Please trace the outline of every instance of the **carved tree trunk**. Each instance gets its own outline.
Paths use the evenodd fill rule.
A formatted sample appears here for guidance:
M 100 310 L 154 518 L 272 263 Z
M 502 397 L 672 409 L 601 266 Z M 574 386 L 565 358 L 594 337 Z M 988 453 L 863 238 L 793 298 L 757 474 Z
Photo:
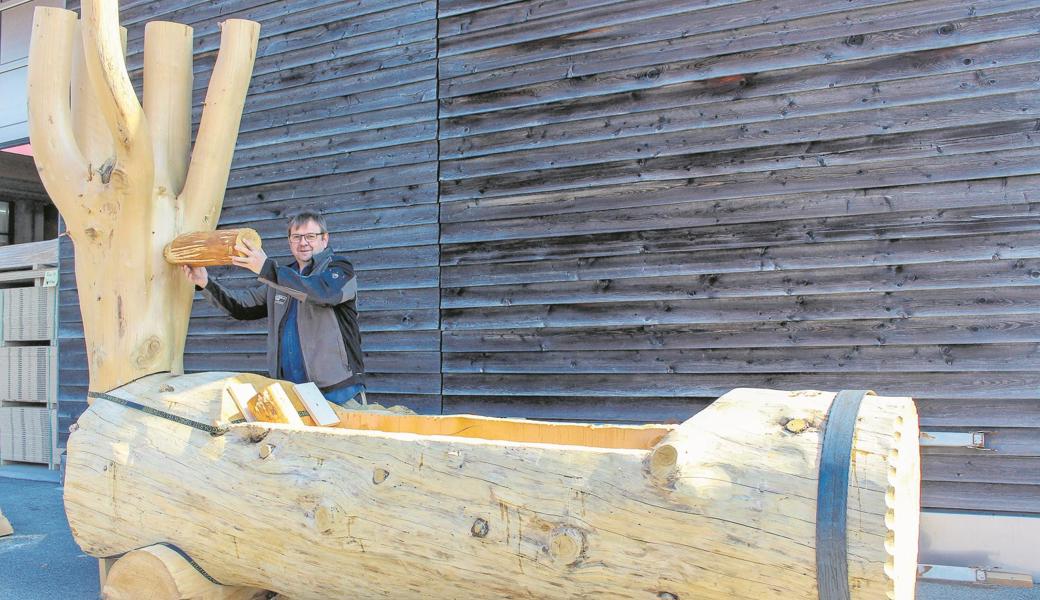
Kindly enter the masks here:
M 350 414 L 338 429 L 244 422 L 218 437 L 106 401 L 95 401 L 70 439 L 66 486 L 66 510 L 78 543 L 88 553 L 106 557 L 161 541 L 184 550 L 221 584 L 274 590 L 297 600 L 340 598 L 450 599 L 463 598 L 767 600 L 817 598 L 815 525 L 820 448 L 833 393 L 734 390 L 679 427 L 600 427 L 501 419 Z M 873 397 L 865 399 L 856 425 L 848 488 L 848 576 L 853 600 L 912 599 L 915 592 L 919 479 L 916 413 L 911 399 Z M 228 422 L 238 416 L 228 385 L 246 379 L 259 390 L 269 382 L 259 376 L 203 373 L 176 377 L 156 375 L 129 384 L 114 394 L 205 423 Z
M 76 273 L 87 348 L 91 391 L 107 391 L 145 375 L 164 371 L 181 372 L 193 288 L 178 270 L 164 261 L 163 248 L 182 232 L 212 230 L 217 223 L 259 35 L 259 24 L 231 19 L 222 25 L 221 45 L 193 152 L 191 146 L 192 28 L 174 23 L 152 22 L 145 29 L 144 102 L 139 102 L 126 71 L 115 0 L 84 0 L 81 25 L 72 11 L 46 7 L 36 8 L 29 58 L 29 130 L 37 167 L 45 187 L 65 219 L 76 250 Z

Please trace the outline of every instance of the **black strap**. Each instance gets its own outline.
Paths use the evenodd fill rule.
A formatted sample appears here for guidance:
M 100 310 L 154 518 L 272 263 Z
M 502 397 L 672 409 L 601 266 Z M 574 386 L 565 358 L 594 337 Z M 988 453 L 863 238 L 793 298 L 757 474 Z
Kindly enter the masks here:
M 837 394 L 830 408 L 824 431 L 818 477 L 818 490 L 816 524 L 816 557 L 818 596 L 820 600 L 850 600 L 847 557 L 847 509 L 849 474 L 854 434 L 860 406 L 864 397 L 872 392 L 864 390 L 843 390 Z
M 180 548 L 170 543 L 163 542 L 155 544 L 151 544 L 146 548 L 154 545 L 163 546 L 173 551 L 183 558 L 189 564 L 200 574 L 209 581 L 217 585 L 223 585 L 204 570 L 199 564 Z M 114 560 L 120 558 L 128 553 L 119 554 L 108 557 L 105 559 Z M 134 549 L 133 551 L 140 550 L 145 547 Z
M 215 426 L 199 422 L 150 407 L 141 404 L 136 402 L 101 392 L 88 391 L 88 397 L 98 399 L 104 399 L 145 413 L 154 416 L 162 418 L 206 432 L 214 436 L 221 436 L 227 433 L 229 429 L 227 426 Z
M 165 542 L 157 545 L 165 546 L 178 554 L 183 558 L 204 577 L 211 582 L 217 585 L 223 585 L 209 574 L 193 559 L 185 552 L 178 547 Z

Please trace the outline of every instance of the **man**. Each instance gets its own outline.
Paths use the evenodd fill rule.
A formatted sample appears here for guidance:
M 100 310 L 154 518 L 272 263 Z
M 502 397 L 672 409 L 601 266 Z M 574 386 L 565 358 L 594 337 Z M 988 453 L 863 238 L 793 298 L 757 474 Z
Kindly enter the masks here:
M 288 224 L 289 246 L 296 263 L 290 266 L 278 266 L 262 249 L 240 244 L 235 248 L 240 255 L 233 257 L 233 264 L 257 273 L 259 285 L 241 289 L 227 288 L 209 276 L 205 267 L 184 267 L 185 274 L 208 298 L 234 318 L 241 320 L 268 318 L 269 334 L 267 344 L 268 366 L 270 376 L 298 383 L 313 381 L 331 402 L 342 404 L 354 398 L 365 404 L 364 372 L 356 305 L 357 284 L 352 264 L 328 248 L 328 236 L 325 218 L 320 213 L 305 211 L 291 217 Z

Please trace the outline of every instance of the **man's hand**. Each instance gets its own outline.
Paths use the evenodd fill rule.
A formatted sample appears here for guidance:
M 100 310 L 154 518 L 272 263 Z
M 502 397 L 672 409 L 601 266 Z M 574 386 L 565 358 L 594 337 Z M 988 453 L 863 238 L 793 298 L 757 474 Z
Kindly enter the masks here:
M 198 287 L 205 288 L 208 282 L 208 275 L 206 267 L 193 267 L 186 265 L 182 265 L 181 268 L 188 280 Z
M 235 249 L 240 256 L 232 256 L 232 264 L 245 268 L 258 275 L 268 257 L 262 248 L 254 248 L 252 244 L 247 240 L 242 240 L 240 243 L 236 244 Z

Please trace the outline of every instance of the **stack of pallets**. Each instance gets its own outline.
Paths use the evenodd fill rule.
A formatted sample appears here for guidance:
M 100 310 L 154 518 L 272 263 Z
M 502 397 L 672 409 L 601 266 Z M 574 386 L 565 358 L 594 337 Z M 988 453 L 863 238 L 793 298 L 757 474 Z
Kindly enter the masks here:
M 56 467 L 56 380 L 57 242 L 51 241 L 0 247 L 0 373 L 0 464 L 15 462 L 41 463 Z

